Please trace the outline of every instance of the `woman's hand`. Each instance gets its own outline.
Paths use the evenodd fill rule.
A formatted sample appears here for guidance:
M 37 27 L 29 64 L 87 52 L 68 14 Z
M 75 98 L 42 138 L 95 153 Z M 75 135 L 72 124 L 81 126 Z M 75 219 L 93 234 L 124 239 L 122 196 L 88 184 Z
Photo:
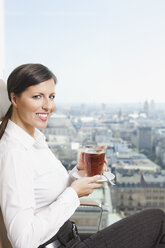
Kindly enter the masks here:
M 106 164 L 108 164 L 108 162 L 105 157 L 104 164 L 103 171 L 107 171 L 108 170 Z
M 78 158 L 78 162 L 77 166 L 76 166 L 78 170 L 84 170 L 84 152 L 81 152 Z
M 91 177 L 83 177 L 74 181 L 71 185 L 71 186 L 76 192 L 78 196 L 78 197 L 87 196 L 92 193 L 94 189 L 100 188 L 103 184 L 98 182 L 97 182 L 100 178 L 100 176 L 98 175 Z

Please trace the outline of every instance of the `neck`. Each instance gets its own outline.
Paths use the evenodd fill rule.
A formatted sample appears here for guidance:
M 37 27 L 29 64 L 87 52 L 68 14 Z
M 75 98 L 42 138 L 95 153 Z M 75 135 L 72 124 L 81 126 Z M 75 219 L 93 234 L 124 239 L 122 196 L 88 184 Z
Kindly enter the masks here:
M 22 121 L 19 117 L 15 110 L 14 109 L 11 117 L 11 121 L 12 121 L 20 127 L 26 132 L 34 138 L 34 133 L 35 129 L 34 127 L 27 124 Z

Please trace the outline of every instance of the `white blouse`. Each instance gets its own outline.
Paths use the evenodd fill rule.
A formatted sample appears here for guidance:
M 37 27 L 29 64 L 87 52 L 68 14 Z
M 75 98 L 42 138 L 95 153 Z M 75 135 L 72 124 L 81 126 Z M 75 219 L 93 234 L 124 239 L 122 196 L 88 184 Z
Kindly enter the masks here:
M 61 163 L 54 155 L 49 148 L 45 140 L 45 136 L 37 129 L 35 131 L 35 139 L 10 120 L 9 121 L 4 134 L 0 142 L 0 204 L 9 239 L 13 247 L 14 248 L 36 248 L 40 245 L 48 240 L 57 233 L 59 229 L 72 215 L 80 203 L 79 198 L 73 188 L 69 186 L 71 182 L 72 178 L 68 173 Z

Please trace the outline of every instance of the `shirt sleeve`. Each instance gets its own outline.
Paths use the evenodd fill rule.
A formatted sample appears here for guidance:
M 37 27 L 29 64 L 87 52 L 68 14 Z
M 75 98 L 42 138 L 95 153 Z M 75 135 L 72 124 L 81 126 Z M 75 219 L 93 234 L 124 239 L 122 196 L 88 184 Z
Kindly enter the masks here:
M 35 203 L 33 179 L 33 170 L 30 165 L 28 161 L 27 150 L 26 152 L 14 150 L 5 152 L 4 156 L 1 157 L 0 166 L 0 202 L 3 215 L 9 239 L 13 247 L 14 248 L 35 248 L 48 240 L 57 233 L 59 229 L 73 214 L 80 203 L 76 192 L 71 187 L 67 187 L 63 192 L 55 201 L 46 207 L 41 210 L 35 211 Z
M 74 176 L 75 171 L 78 175 L 78 170 L 76 165 L 74 168 L 73 166 L 73 168 L 69 173 L 69 186 L 74 180 L 75 182 L 76 178 Z

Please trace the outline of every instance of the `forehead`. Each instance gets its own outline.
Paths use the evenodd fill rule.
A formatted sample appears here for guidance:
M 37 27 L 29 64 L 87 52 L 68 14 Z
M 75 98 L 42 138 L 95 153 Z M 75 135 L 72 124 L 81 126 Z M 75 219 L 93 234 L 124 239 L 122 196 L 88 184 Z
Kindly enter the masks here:
M 26 89 L 27 92 L 38 92 L 45 93 L 43 92 L 48 93 L 46 92 L 53 93 L 55 90 L 55 84 L 53 79 L 50 79 L 48 80 L 38 84 L 34 85 L 31 86 Z

